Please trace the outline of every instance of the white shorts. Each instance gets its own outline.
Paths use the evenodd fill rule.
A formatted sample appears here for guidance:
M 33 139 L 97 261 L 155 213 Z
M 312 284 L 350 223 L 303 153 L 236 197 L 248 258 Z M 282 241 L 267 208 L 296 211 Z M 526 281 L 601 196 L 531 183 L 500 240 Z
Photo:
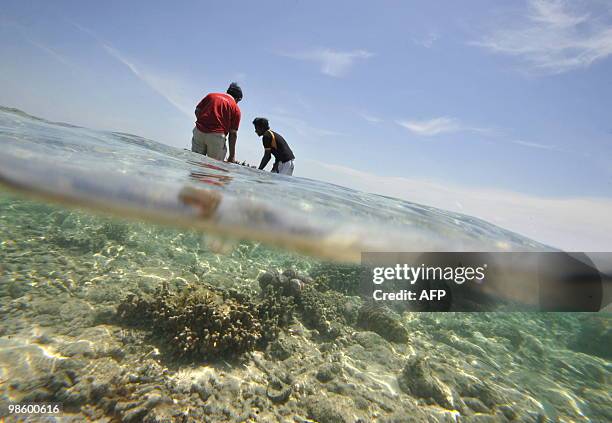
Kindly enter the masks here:
M 279 163 L 278 168 L 278 173 L 291 176 L 293 173 L 294 169 L 294 165 L 293 160 L 288 161 L 283 163 Z
M 216 133 L 207 133 L 201 132 L 197 127 L 193 129 L 192 146 L 192 151 L 198 153 L 205 155 L 214 159 L 223 161 L 225 159 L 227 151 L 226 144 L 226 138 L 224 134 Z

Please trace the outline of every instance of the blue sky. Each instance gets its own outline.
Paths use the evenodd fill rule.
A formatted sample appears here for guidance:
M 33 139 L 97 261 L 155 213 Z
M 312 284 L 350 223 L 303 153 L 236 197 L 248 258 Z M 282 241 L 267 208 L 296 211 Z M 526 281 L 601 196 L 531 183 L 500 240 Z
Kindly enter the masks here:
M 263 151 L 250 123 L 255 116 L 269 117 L 272 127 L 285 136 L 297 156 L 296 174 L 472 214 L 545 241 L 570 247 L 570 237 L 555 238 L 555 233 L 567 226 L 584 241 L 571 247 L 612 247 L 602 228 L 612 214 L 612 3 L 605 1 L 528 0 L 512 2 L 473 1 L 469 2 L 388 1 L 382 2 L 265 1 L 261 2 L 154 2 L 4 1 L 0 16 L 0 103 L 46 118 L 98 128 L 130 132 L 182 148 L 189 148 L 194 106 L 208 92 L 223 91 L 233 79 L 242 85 L 245 96 L 240 104 L 243 116 L 237 147 L 237 159 L 257 164 Z

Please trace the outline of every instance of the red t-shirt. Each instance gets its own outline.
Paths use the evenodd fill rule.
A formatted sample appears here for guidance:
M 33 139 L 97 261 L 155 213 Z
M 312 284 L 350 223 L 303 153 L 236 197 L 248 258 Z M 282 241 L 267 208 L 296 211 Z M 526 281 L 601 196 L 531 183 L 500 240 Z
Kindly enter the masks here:
M 240 110 L 235 100 L 231 95 L 223 93 L 212 93 L 205 96 L 196 108 L 201 110 L 196 118 L 196 126 L 201 132 L 208 133 L 219 133 L 228 134 L 230 130 L 238 130 L 241 116 Z

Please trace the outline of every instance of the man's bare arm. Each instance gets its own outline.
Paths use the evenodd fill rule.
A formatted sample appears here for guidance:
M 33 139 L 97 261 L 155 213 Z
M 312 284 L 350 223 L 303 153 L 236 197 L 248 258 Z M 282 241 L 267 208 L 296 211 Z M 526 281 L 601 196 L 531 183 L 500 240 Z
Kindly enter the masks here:
M 235 149 L 237 138 L 237 131 L 235 130 L 230 130 L 229 133 L 228 141 L 229 145 L 229 156 L 227 160 L 229 162 L 234 162 L 235 160 Z
M 262 170 L 265 168 L 269 161 L 271 157 L 271 149 L 265 149 L 264 155 L 259 166 L 259 169 Z

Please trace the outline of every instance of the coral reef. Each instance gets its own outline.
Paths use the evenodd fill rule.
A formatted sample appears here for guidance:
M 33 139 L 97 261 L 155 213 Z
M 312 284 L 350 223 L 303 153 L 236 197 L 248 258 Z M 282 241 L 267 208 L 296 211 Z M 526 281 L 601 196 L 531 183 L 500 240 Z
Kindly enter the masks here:
M 359 266 L 351 264 L 330 263 L 326 262 L 318 265 L 309 272 L 311 277 L 322 285 L 326 286 L 330 289 L 349 295 L 359 295 L 359 283 L 362 276 L 363 268 Z
M 233 162 L 236 164 L 247 167 L 257 169 L 257 166 L 251 165 L 245 161 L 241 162 Z
M 293 297 L 300 312 L 302 322 L 307 326 L 318 330 L 322 335 L 335 339 L 347 330 L 347 326 L 356 325 L 360 328 L 377 333 L 387 340 L 395 342 L 405 342 L 408 338 L 408 333 L 405 327 L 401 324 L 399 315 L 384 306 L 372 303 L 362 304 L 362 300 L 356 296 L 349 296 L 329 287 L 330 279 L 324 278 L 314 279 L 296 272 L 289 268 L 282 273 L 272 270 L 262 274 L 259 278 L 259 284 L 263 291 L 269 289 L 283 296 Z M 335 268 L 330 265 L 329 269 Z
M 256 283 L 262 269 L 272 268 L 320 271 L 319 264 L 305 257 L 267 248 L 257 243 L 239 243 L 230 254 L 216 254 L 208 247 L 209 235 L 130 222 L 122 227 L 81 213 L 31 204 L 22 200 L 0 196 L 0 359 L 4 383 L 0 384 L 0 410 L 12 403 L 57 402 L 63 405 L 62 421 L 183 422 L 384 422 L 477 422 L 612 421 L 610 402 L 610 363 L 601 356 L 609 353 L 610 314 L 546 313 L 403 313 L 401 317 L 385 309 L 372 310 L 359 298 L 337 293 L 341 286 L 289 270 L 271 273 Z M 211 351 L 204 356 L 195 348 L 189 364 L 172 353 L 185 356 L 174 336 L 186 343 L 185 326 L 196 332 L 185 312 L 191 303 L 191 320 L 198 304 L 206 304 L 216 320 L 226 326 L 231 307 L 248 312 L 248 317 L 230 323 L 258 340 L 248 348 L 260 349 L 238 364 L 225 358 L 233 351 Z M 379 334 L 396 324 L 375 325 L 380 313 L 409 328 L 409 343 L 392 343 Z M 163 316 L 154 321 L 155 300 L 186 321 L 182 327 Z M 142 328 L 130 328 L 116 318 L 117 307 L 129 291 L 138 294 L 122 307 L 125 320 Z M 155 298 L 160 279 L 169 282 L 164 302 Z M 261 325 L 257 334 L 247 328 L 247 320 Z M 324 335 L 329 321 L 330 335 L 340 331 L 339 338 Z M 291 320 L 289 311 L 294 305 L 297 319 Z M 225 339 L 226 348 L 235 347 L 236 342 Z M 355 325 L 361 309 L 361 326 Z M 49 242 L 54 232 L 58 243 Z M 224 329 L 216 332 L 223 339 Z M 182 296 L 193 300 L 180 302 Z
M 350 312 L 356 307 L 352 307 L 351 299 L 335 291 L 327 291 L 323 292 L 319 291 L 315 285 L 309 285 L 304 288 L 299 299 L 298 307 L 301 312 L 302 320 L 306 325 L 314 328 L 324 335 L 333 338 L 340 336 L 346 329 L 346 325 L 354 324 L 354 314 Z
M 229 292 L 224 292 L 211 286 L 190 286 L 179 292 L 170 291 L 166 283 L 156 290 L 151 299 L 130 295 L 118 306 L 117 315 L 129 323 L 151 326 L 154 334 L 167 340 L 176 354 L 183 357 L 208 359 L 237 356 L 263 345 L 276 337 L 281 326 L 287 325 L 291 319 L 292 310 L 291 301 L 268 292 L 259 303 L 243 298 L 239 300 L 237 295 Z
M 295 306 L 293 299 L 279 294 L 279 292 L 274 290 L 269 289 L 264 292 L 260 301 L 255 305 L 251 305 L 256 311 L 256 317 L 261 325 L 261 335 L 258 346 L 263 347 L 273 340 L 276 339 L 281 329 L 289 325 L 293 317 L 293 313 Z
M 349 297 L 331 289 L 324 283 L 290 269 L 288 269 L 281 273 L 272 270 L 262 274 L 258 280 L 262 291 L 271 290 L 279 295 L 294 298 L 296 304 L 301 316 L 301 320 L 308 326 L 317 330 L 326 337 L 336 338 L 346 331 L 346 325 L 353 325 L 357 318 L 357 314 L 361 301 L 358 297 Z

